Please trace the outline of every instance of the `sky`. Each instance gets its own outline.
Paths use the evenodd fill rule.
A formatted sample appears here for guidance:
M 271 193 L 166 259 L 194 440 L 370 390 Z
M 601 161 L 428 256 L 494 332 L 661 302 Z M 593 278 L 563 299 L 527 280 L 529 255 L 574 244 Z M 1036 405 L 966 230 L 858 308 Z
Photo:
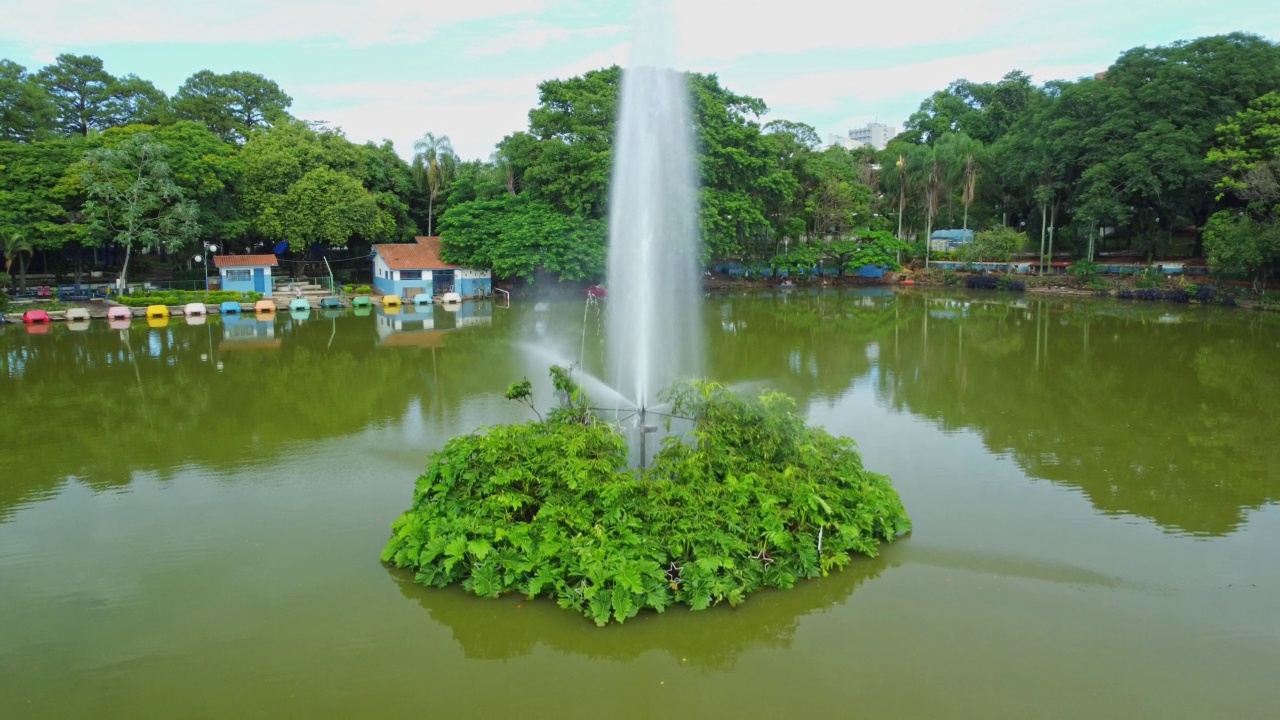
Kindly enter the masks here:
M 0 55 L 35 70 L 65 52 L 97 55 L 113 75 L 137 74 L 171 94 L 194 72 L 247 70 L 269 76 L 294 98 L 293 115 L 338 126 L 355 142 L 391 140 L 402 155 L 411 155 L 413 141 L 426 132 L 448 135 L 463 159 L 486 158 L 504 136 L 527 127 L 527 112 L 537 103 L 537 83 L 628 61 L 633 0 L 245 0 L 0 0 Z M 1013 69 L 1025 70 L 1038 82 L 1089 75 L 1104 69 L 1125 49 L 1240 30 L 1280 41 L 1280 15 L 1269 0 L 1061 0 L 1052 4 L 1023 0 L 916 0 L 909 2 L 830 0 L 673 0 L 677 59 L 682 68 L 716 74 L 734 92 L 763 98 L 770 107 L 769 116 L 810 123 L 825 137 L 874 120 L 900 126 L 928 95 L 955 80 L 994 81 Z

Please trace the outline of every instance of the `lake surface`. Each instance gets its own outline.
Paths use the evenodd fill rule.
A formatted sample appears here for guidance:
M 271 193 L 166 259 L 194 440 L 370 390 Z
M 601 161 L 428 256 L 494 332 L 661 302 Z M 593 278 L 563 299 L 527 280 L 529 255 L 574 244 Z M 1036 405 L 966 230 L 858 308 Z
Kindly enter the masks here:
M 891 475 L 915 524 L 914 534 L 828 578 L 751 596 L 743 607 L 650 614 L 605 630 L 549 601 L 481 600 L 458 591 L 425 589 L 377 562 L 392 520 L 407 507 L 427 455 L 451 437 L 485 424 L 525 419 L 529 410 L 501 398 L 507 384 L 528 375 L 549 404 L 546 365 L 558 359 L 601 370 L 600 307 L 572 301 L 467 304 L 459 313 L 280 318 L 268 323 L 233 318 L 113 330 L 99 320 L 86 329 L 0 327 L 0 718 L 326 717 L 330 716 L 531 717 L 1274 717 L 1280 702 L 1280 322 L 1245 311 L 1014 296 L 901 293 L 873 290 L 711 296 L 703 307 L 709 377 L 745 389 L 773 387 L 793 395 L 811 421 L 858 440 L 868 468 Z

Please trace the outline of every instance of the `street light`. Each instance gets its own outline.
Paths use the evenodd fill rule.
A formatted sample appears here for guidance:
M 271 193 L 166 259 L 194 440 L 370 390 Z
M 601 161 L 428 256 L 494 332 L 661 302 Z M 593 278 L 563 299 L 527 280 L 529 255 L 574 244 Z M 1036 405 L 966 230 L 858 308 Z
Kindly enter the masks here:
M 204 264 L 205 288 L 207 294 L 209 291 L 208 267 L 205 263 L 205 255 L 211 253 L 217 254 L 218 248 L 216 245 L 205 242 L 203 246 L 205 250 L 199 255 L 193 257 L 193 261 L 200 264 Z

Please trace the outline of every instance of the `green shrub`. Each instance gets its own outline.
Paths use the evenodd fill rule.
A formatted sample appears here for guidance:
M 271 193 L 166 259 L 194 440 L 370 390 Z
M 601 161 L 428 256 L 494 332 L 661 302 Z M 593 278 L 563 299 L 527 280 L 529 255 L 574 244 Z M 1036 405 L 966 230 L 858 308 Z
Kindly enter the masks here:
M 699 610 L 723 602 L 736 605 L 757 588 L 791 588 L 799 579 L 818 577 L 849 564 L 852 552 L 875 556 L 878 546 L 910 530 L 910 522 L 888 478 L 865 470 L 853 442 L 806 426 L 789 397 L 773 392 L 748 400 L 712 383 L 690 383 L 669 392 L 674 414 L 691 418 L 694 426 L 687 442 L 668 437 L 647 471 L 628 470 L 626 440 L 614 426 L 595 421 L 581 392 L 558 367 L 552 372 L 570 402 L 543 421 L 492 427 L 452 439 L 429 459 L 427 471 L 416 483 L 411 509 L 392 524 L 392 535 L 381 556 L 385 563 L 415 571 L 415 581 L 436 588 L 458 583 L 476 595 L 493 598 L 510 592 L 555 598 L 562 608 L 578 610 L 598 623 L 623 622 L 647 607 L 659 612 L 678 602 Z M 507 397 L 528 401 L 528 381 L 513 385 Z
M 226 301 L 243 302 L 255 302 L 262 297 L 262 293 L 227 291 L 211 291 L 152 290 L 154 291 L 136 292 L 130 295 L 119 296 L 114 299 L 122 305 L 133 307 L 142 307 L 158 304 L 169 306 L 178 306 L 196 302 L 210 304 L 219 304 Z
M 1027 234 L 1002 225 L 976 234 L 974 240 L 958 249 L 956 253 L 959 259 L 968 262 L 986 261 L 991 262 L 1009 262 L 1013 255 L 1021 251 L 1029 245 Z
M 367 295 L 372 292 L 371 287 L 367 285 L 361 285 L 354 288 L 354 294 L 359 295 Z
M 1156 288 L 1164 283 L 1164 277 L 1163 273 L 1153 267 L 1147 267 L 1138 277 L 1135 286 L 1140 289 Z
M 1082 259 L 1075 262 L 1068 268 L 1068 272 L 1082 285 L 1088 285 L 1096 276 L 1098 271 L 1098 267 L 1096 263 L 1092 261 Z
M 342 289 L 344 293 L 348 294 L 352 294 L 354 290 L 355 286 L 351 284 L 346 284 L 348 285 L 344 285 Z

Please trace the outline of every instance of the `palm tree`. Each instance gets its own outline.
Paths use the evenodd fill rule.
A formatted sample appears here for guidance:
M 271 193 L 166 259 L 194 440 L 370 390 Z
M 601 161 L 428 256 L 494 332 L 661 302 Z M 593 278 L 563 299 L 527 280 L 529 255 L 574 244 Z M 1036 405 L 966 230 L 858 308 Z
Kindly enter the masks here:
M 964 156 L 964 167 L 962 184 L 963 190 L 962 197 L 964 208 L 963 230 L 967 232 L 967 222 L 970 208 L 975 199 L 977 182 L 979 172 L 976 154 L 971 152 Z
M 420 190 L 428 195 L 429 202 L 427 235 L 433 235 L 433 222 L 434 202 L 439 196 L 442 189 L 452 181 L 458 164 L 458 158 L 448 137 L 444 135 L 437 136 L 429 132 L 414 144 L 415 153 L 411 168 L 416 182 Z
M 491 154 L 490 163 L 497 177 L 504 186 L 508 194 L 513 196 L 517 194 L 515 166 L 509 154 L 501 148 Z
M 964 210 L 963 230 L 967 231 L 969 210 L 976 197 L 977 181 L 983 148 L 982 144 L 963 133 L 951 133 L 940 139 L 936 146 L 946 170 L 945 179 L 946 186 L 951 187 L 958 185 L 961 189 L 961 197 Z
M 20 232 L 14 231 L 5 235 L 3 239 L 3 251 L 5 258 L 5 272 L 9 273 L 15 258 L 19 263 L 19 287 L 24 290 L 26 286 L 26 272 L 27 260 L 21 257 L 24 252 L 29 260 L 33 252 L 33 245 Z
M 943 153 L 935 146 L 923 146 L 909 152 L 907 162 L 916 178 L 921 192 L 926 225 L 925 240 L 925 252 L 926 268 L 928 267 L 931 245 L 932 223 L 937 213 L 942 199 L 947 194 L 947 179 L 945 170 Z
M 908 181 L 906 157 L 900 153 L 895 164 L 899 172 L 899 193 L 898 224 L 898 241 L 904 241 L 903 234 L 903 216 L 905 208 L 906 192 Z

